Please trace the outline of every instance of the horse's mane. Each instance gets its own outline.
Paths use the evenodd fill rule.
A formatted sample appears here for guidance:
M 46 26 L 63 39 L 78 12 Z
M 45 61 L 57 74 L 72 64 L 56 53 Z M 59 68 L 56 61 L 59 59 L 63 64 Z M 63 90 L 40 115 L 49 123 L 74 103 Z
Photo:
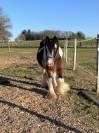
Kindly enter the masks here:
M 46 38 L 41 41 L 40 44 L 40 48 L 42 48 L 50 39 L 47 35 Z

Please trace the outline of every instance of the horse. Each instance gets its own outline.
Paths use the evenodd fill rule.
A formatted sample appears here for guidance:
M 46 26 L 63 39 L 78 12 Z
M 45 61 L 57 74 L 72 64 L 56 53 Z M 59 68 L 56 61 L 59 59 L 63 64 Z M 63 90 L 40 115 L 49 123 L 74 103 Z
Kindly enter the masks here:
M 59 95 L 63 95 L 70 90 L 70 88 L 69 84 L 64 81 L 63 72 L 64 63 L 63 60 L 63 53 L 62 49 L 59 44 L 58 38 L 55 35 L 53 38 L 49 38 L 48 36 L 40 42 L 40 45 L 37 52 L 37 59 L 38 63 L 43 69 L 43 81 L 42 83 L 43 87 L 47 85 L 48 87 L 48 98 L 53 99 L 58 99 L 59 97 Z

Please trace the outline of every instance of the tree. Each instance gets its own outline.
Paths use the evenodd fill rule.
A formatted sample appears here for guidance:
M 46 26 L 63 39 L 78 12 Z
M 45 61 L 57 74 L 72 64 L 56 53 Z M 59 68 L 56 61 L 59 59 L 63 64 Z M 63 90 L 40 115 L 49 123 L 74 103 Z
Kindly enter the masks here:
M 27 41 L 28 40 L 33 40 L 33 35 L 30 29 L 29 28 L 25 35 Z
M 11 32 L 9 30 L 11 27 L 11 25 L 9 17 L 4 14 L 2 9 L 0 7 L 0 40 L 8 40 L 9 38 L 10 36 L 11 38 Z
M 80 31 L 78 31 L 75 35 L 76 38 L 79 39 L 85 39 L 85 34 Z

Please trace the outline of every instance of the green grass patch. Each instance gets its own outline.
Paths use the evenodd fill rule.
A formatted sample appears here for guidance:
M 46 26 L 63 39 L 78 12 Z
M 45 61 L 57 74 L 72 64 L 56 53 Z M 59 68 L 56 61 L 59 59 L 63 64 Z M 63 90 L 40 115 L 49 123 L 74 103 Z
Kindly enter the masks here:
M 27 67 L 22 66 L 24 67 L 20 66 L 16 66 L 14 67 L 10 67 L 2 69 L 0 69 L 0 73 L 7 75 L 20 77 L 25 78 L 29 78 L 30 79 L 39 77 L 40 79 L 41 77 L 41 72 L 33 69 L 31 67 L 31 69 Z

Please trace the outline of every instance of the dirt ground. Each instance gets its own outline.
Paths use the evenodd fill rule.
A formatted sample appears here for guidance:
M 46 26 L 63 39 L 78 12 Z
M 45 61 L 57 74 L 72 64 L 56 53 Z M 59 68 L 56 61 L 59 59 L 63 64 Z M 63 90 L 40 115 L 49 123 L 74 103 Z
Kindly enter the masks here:
M 28 56 L 30 57 L 24 56 L 16 56 L 15 58 L 11 57 L 12 58 L 4 59 L 0 58 L 0 68 L 6 68 L 12 66 L 20 65 L 25 64 L 29 64 L 27 63 L 31 64 L 34 64 L 36 62 L 34 58 L 33 60 L 33 56 Z M 29 62 L 28 63 L 28 61 L 29 61 Z
M 79 103 L 83 101 L 81 101 L 81 97 L 79 97 L 78 92 L 71 93 L 71 92 L 66 95 L 67 96 L 62 97 L 57 101 L 53 101 L 46 98 L 46 95 L 48 91 L 46 88 L 42 88 L 41 86 L 40 79 L 36 80 L 37 79 L 30 80 L 32 79 L 27 79 L 23 78 L 1 75 L 0 78 L 1 78 L 0 89 L 0 133 L 99 133 L 99 128 L 98 128 L 92 125 L 99 123 L 99 115 L 97 114 L 95 118 L 95 123 L 91 122 L 91 117 L 90 112 L 85 113 L 84 110 L 90 111 L 88 109 L 88 104 L 84 106 L 84 103 Z M 19 64 L 19 57 L 15 60 L 3 62 L 0 62 L 0 66 L 3 67 L 9 67 L 13 65 L 17 65 L 18 62 Z M 28 63 L 25 57 L 20 59 L 20 64 L 26 63 L 27 65 Z M 32 58 L 32 62 L 29 63 L 37 63 Z M 81 104 L 82 106 L 79 105 Z M 81 116 L 79 115 L 82 114 Z

